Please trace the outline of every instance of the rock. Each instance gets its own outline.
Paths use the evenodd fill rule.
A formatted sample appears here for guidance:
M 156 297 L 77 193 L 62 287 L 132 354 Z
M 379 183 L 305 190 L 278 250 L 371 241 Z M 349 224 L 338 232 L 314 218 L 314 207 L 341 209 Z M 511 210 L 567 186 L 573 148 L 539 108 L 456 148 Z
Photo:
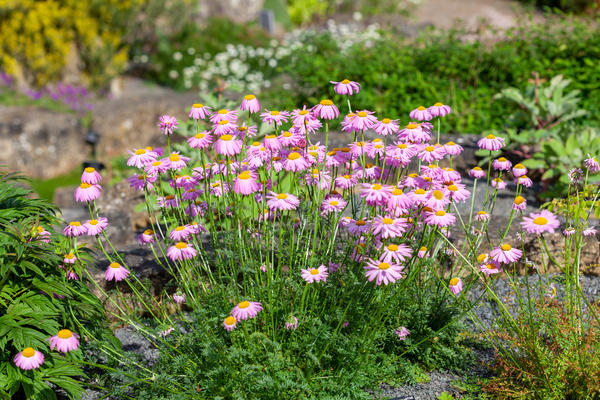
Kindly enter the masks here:
M 28 176 L 35 179 L 46 179 L 70 172 L 85 160 L 88 150 L 84 142 L 83 137 L 85 131 L 75 114 L 58 113 L 33 107 L 0 107 L 0 147 L 3 151 L 0 157 L 0 165 L 4 165 L 11 171 L 19 171 Z

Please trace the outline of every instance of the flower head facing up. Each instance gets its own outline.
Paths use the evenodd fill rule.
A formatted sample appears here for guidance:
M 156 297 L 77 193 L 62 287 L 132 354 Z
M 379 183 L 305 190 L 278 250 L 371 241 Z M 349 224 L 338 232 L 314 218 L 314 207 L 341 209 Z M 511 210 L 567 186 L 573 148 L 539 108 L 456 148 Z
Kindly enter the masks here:
M 114 280 L 116 282 L 126 279 L 130 273 L 127 269 L 116 262 L 111 262 L 105 272 L 105 279 L 108 281 Z
M 322 265 L 317 268 L 305 269 L 301 269 L 301 275 L 304 280 L 308 283 L 312 283 L 321 281 L 325 282 L 329 274 L 328 269 L 325 265 Z
M 58 331 L 57 335 L 53 336 L 49 338 L 50 344 L 50 349 L 54 351 L 55 347 L 57 351 L 65 353 L 71 351 L 76 350 L 79 346 L 78 335 L 67 329 L 63 329 Z
M 556 228 L 561 224 L 554 214 L 546 210 L 543 210 L 539 213 L 533 213 L 529 216 L 523 218 L 523 222 L 521 224 L 522 228 L 529 233 L 539 235 L 545 233 L 553 233 Z
M 87 233 L 87 229 L 85 225 L 78 221 L 72 221 L 64 228 L 63 232 L 65 236 L 70 237 L 75 237 L 79 236 L 84 235 Z
M 237 323 L 237 319 L 236 318 L 232 316 L 229 316 L 224 319 L 223 324 L 224 329 L 228 331 L 232 331 L 236 327 Z
M 526 199 L 522 196 L 516 196 L 513 202 L 512 207 L 514 210 L 518 211 L 522 211 L 526 209 L 527 204 Z
M 259 302 L 246 301 L 246 300 L 237 304 L 233 309 L 231 315 L 237 320 L 245 320 L 253 318 L 262 310 L 262 304 Z
M 23 370 L 29 370 L 38 368 L 44 361 L 44 355 L 40 352 L 36 350 L 31 347 L 27 347 L 22 351 L 16 354 L 13 360 L 16 366 Z

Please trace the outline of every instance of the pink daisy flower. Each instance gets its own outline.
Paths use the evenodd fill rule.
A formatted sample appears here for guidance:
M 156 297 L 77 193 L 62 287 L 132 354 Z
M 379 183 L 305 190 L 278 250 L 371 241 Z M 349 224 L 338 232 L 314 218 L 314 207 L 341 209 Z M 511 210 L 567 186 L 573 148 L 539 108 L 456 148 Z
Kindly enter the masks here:
M 217 154 L 225 155 L 229 156 L 233 156 L 241 152 L 242 144 L 240 140 L 235 139 L 232 135 L 227 134 L 219 137 L 219 138 L 215 143 L 214 148 Z
M 451 156 L 457 156 L 461 154 L 463 150 L 464 150 L 462 146 L 459 145 L 452 141 L 450 141 L 443 145 L 443 146 L 446 153 L 447 154 Z
M 222 120 L 213 126 L 213 131 L 215 135 L 220 136 L 234 133 L 237 129 L 238 128 L 236 124 L 231 122 L 227 120 Z
M 364 233 L 368 232 L 370 228 L 370 221 L 361 219 L 357 220 L 351 220 L 346 226 L 347 231 L 351 234 L 356 236 L 360 236 Z
M 237 324 L 237 320 L 236 318 L 232 316 L 229 316 L 225 318 L 223 322 L 223 326 L 226 331 L 231 331 L 235 328 Z
M 298 207 L 300 203 L 299 199 L 295 196 L 291 194 L 287 193 L 277 193 L 270 191 L 270 194 L 266 196 L 267 198 L 267 205 L 271 211 L 278 210 L 280 211 L 285 210 L 294 210 Z
M 65 236 L 70 237 L 75 237 L 85 235 L 87 232 L 87 228 L 78 221 L 72 221 L 64 228 L 63 233 Z
M 33 229 L 31 234 L 32 238 L 37 239 L 45 243 L 50 243 L 51 234 L 50 232 L 45 230 L 45 228 L 41 226 L 38 226 Z
M 506 243 L 492 250 L 489 255 L 492 260 L 498 263 L 502 263 L 509 264 L 518 261 L 522 255 L 522 251 L 518 249 L 514 248 L 509 244 Z
M 235 123 L 237 122 L 237 111 L 235 110 L 221 109 L 215 113 L 211 115 L 209 121 L 213 124 L 218 124 L 220 121 L 225 120 Z
M 63 262 L 67 264 L 73 264 L 77 261 L 77 257 L 75 256 L 73 252 L 70 252 L 64 255 L 64 257 Z
M 463 287 L 462 280 L 456 277 L 449 280 L 449 290 L 450 290 L 452 294 L 457 295 L 462 291 Z
M 499 265 L 493 261 L 487 263 L 481 264 L 480 269 L 484 274 L 489 276 L 490 275 L 497 274 L 501 272 L 501 269 Z
M 168 115 L 164 115 L 160 117 L 159 122 L 157 126 L 164 132 L 162 133 L 166 135 L 170 135 L 172 134 L 174 130 L 178 128 L 178 122 L 176 118 Z
M 174 152 L 169 155 L 168 159 L 164 160 L 168 163 L 168 169 L 173 170 L 180 170 L 185 168 L 186 166 L 187 161 L 189 161 L 189 157 L 182 156 L 176 152 Z
M 260 190 L 260 184 L 256 180 L 256 173 L 246 170 L 240 173 L 236 178 L 234 182 L 234 192 L 239 194 L 246 195 L 256 192 Z
M 294 152 L 289 153 L 285 160 L 283 162 L 283 169 L 287 171 L 296 172 L 306 170 L 309 166 L 309 164 L 303 156 L 299 153 L 294 151 Z
M 404 244 L 393 244 L 393 243 L 382 247 L 383 251 L 378 260 L 389 263 L 394 263 L 398 264 L 404 261 L 412 256 L 412 252 L 411 248 Z
M 198 133 L 191 137 L 187 139 L 189 146 L 193 149 L 204 149 L 209 147 L 213 141 L 212 137 L 208 131 L 204 131 L 199 133 Z
M 387 136 L 388 135 L 397 133 L 399 130 L 398 119 L 393 120 L 388 118 L 384 118 L 376 124 L 374 128 L 375 132 L 383 136 Z
M 237 320 L 245 320 L 253 318 L 262 310 L 262 306 L 260 302 L 243 301 L 236 305 L 233 309 L 231 313 L 233 317 Z
M 343 211 L 348 203 L 340 196 L 332 196 L 323 200 L 321 204 L 322 215 L 326 215 L 332 212 L 335 213 Z
M 325 282 L 329 274 L 325 265 L 322 265 L 317 268 L 307 269 L 302 269 L 301 274 L 302 278 L 308 283 L 312 283 L 321 281 Z
M 188 117 L 193 119 L 195 120 L 204 119 L 208 116 L 210 115 L 210 110 L 211 108 L 200 103 L 195 103 L 197 104 L 193 104 L 190 110 Z
M 376 117 L 373 116 L 374 112 L 366 110 L 356 112 L 355 116 L 352 118 L 351 125 L 351 129 L 356 132 L 367 130 L 373 128 L 378 121 Z
M 186 295 L 185 293 L 175 292 L 177 293 L 173 294 L 173 299 L 175 303 L 180 304 L 184 303 L 186 299 Z
M 431 106 L 427 109 L 430 114 L 434 117 L 443 117 L 451 113 L 451 107 L 440 102 L 438 102 Z
M 465 202 L 469 198 L 471 194 L 464 184 L 456 183 L 447 186 L 446 190 L 451 200 L 459 202 Z
M 512 163 L 504 157 L 500 157 L 492 162 L 492 167 L 496 170 L 506 171 L 510 171 L 511 167 L 512 167 Z
M 150 229 L 146 229 L 148 230 L 143 231 L 138 237 L 140 244 L 146 244 L 151 243 L 155 241 L 154 235 L 154 231 Z
M 426 201 L 424 205 L 434 210 L 438 210 L 443 209 L 450 203 L 450 199 L 445 195 L 445 193 L 440 190 L 435 190 L 430 193 L 430 197 Z
M 358 181 L 357 177 L 353 175 L 345 175 L 338 177 L 335 179 L 335 183 L 336 187 L 337 187 L 344 190 L 348 189 L 354 186 Z
M 485 137 L 481 139 L 477 142 L 479 148 L 491 151 L 496 151 L 501 149 L 505 144 L 504 139 L 500 137 L 497 137 L 492 134 L 490 134 Z
M 427 130 L 423 129 L 419 124 L 411 123 L 407 125 L 403 129 L 398 132 L 398 137 L 399 139 L 417 143 L 420 142 L 425 142 L 430 140 L 431 136 Z
M 507 184 L 500 178 L 493 178 L 490 183 L 492 187 L 497 189 L 498 190 L 502 190 L 506 188 Z M 520 179 L 522 178 L 518 178 L 516 179 Z
M 280 111 L 272 110 L 274 111 L 265 110 L 265 112 L 261 113 L 260 116 L 264 123 L 270 125 L 273 123 L 279 125 L 283 124 L 283 123 L 287 122 L 289 116 L 289 112 L 285 111 Z
M 74 195 L 77 202 L 89 202 L 94 200 L 98 198 L 101 193 L 101 189 L 100 185 L 95 184 L 81 183 L 80 186 L 75 189 Z
M 428 109 L 423 106 L 420 106 L 413 110 L 409 113 L 409 117 L 414 120 L 421 121 L 429 121 L 433 118 L 432 114 L 428 111 Z
M 331 84 L 335 85 L 334 88 L 335 93 L 342 95 L 352 95 L 358 93 L 360 88 L 360 84 L 356 82 L 348 80 L 349 79 L 345 79 L 339 82 L 334 81 L 330 81 Z
M 482 210 L 482 211 L 477 212 L 476 217 L 475 215 L 475 220 L 480 222 L 483 221 L 487 221 L 490 219 L 490 215 L 485 211 Z
M 377 206 L 386 204 L 390 197 L 392 191 L 392 187 L 387 185 L 383 185 L 376 183 L 378 184 L 363 184 L 362 186 L 363 190 L 361 191 L 360 196 L 366 199 L 366 203 L 371 206 Z
M 245 122 L 242 125 L 237 127 L 237 134 L 241 139 L 245 139 L 247 137 L 251 138 L 257 135 L 257 127 L 254 125 L 246 126 Z
M 55 347 L 57 351 L 64 353 L 75 350 L 79 347 L 78 335 L 67 329 L 63 329 L 58 331 L 57 335 L 53 336 L 49 338 L 50 345 L 50 349 L 53 351 Z
M 588 157 L 585 161 L 585 167 L 592 173 L 597 173 L 600 169 L 600 165 L 595 157 L 591 157 L 588 153 Z
M 513 174 L 515 178 L 517 178 L 527 174 L 528 171 L 526 167 L 522 164 L 518 163 L 512 169 Z
M 339 115 L 339 110 L 332 101 L 328 99 L 320 100 L 320 103 L 312 108 L 312 112 L 316 117 L 327 120 L 331 120 L 337 118 Z
M 473 178 L 475 179 L 479 179 L 484 177 L 486 176 L 486 172 L 481 169 L 481 168 L 477 166 L 468 171 L 468 175 Z
M 514 183 L 517 185 L 521 185 L 525 187 L 531 187 L 533 184 L 532 180 L 526 175 L 522 175 L 515 179 Z
M 595 227 L 589 227 L 585 229 L 584 229 L 582 233 L 583 233 L 583 236 L 595 236 L 597 233 L 597 229 L 596 231 Z
M 84 225 L 89 236 L 96 236 L 102 233 L 107 226 L 108 226 L 108 222 L 107 218 L 103 217 L 99 217 L 98 219 L 92 219 L 87 221 Z
M 37 351 L 31 347 L 27 347 L 22 351 L 16 354 L 13 360 L 16 366 L 23 370 L 28 370 L 35 369 L 42 365 L 44 361 L 44 356 L 42 352 Z
M 370 259 L 365 267 L 365 275 L 369 282 L 375 280 L 376 285 L 382 285 L 380 284 L 388 285 L 389 283 L 393 283 L 397 280 L 402 278 L 402 270 L 405 268 L 402 266 L 397 264 L 389 263 L 377 260 Z
M 288 330 L 296 330 L 298 327 L 298 320 L 296 316 L 290 315 L 286 320 L 285 325 L 285 329 Z
M 166 172 L 169 168 L 170 163 L 168 158 L 159 160 L 155 160 L 148 164 L 143 170 L 148 174 L 148 179 L 162 173 Z M 143 175 L 138 175 L 139 179 L 143 179 Z
M 108 281 L 114 280 L 116 282 L 120 281 L 127 278 L 130 273 L 127 269 L 116 262 L 111 262 L 105 272 L 105 279 Z
M 512 207 L 514 210 L 521 211 L 525 210 L 527 205 L 526 199 L 522 196 L 516 196 L 513 202 Z
M 381 235 L 383 239 L 391 238 L 400 237 L 405 230 L 407 226 L 406 219 L 402 218 L 392 218 L 388 217 L 376 216 L 373 221 L 373 234 L 377 235 Z
M 447 213 L 443 210 L 438 210 L 434 212 L 428 213 L 424 221 L 428 224 L 440 227 L 444 227 L 455 224 L 456 217 L 451 213 Z
M 101 180 L 102 178 L 100 174 L 92 167 L 88 167 L 84 169 L 84 170 L 81 177 L 81 181 L 82 183 L 86 183 L 92 185 L 98 184 Z
M 251 94 L 245 95 L 241 103 L 240 108 L 243 111 L 247 111 L 250 113 L 255 113 L 259 111 L 260 109 L 260 104 L 258 100 L 255 95 Z
M 173 261 L 178 261 L 187 260 L 191 259 L 196 256 L 197 253 L 195 249 L 184 242 L 180 241 L 174 245 L 169 247 L 167 251 L 167 256 Z
M 170 231 L 169 236 L 171 239 L 177 242 L 181 242 L 187 240 L 192 234 L 191 230 L 187 225 L 185 226 L 178 226 L 172 230 Z
M 410 331 L 405 327 L 403 326 L 396 329 L 395 333 L 399 338 L 401 340 L 405 340 L 406 338 L 410 333 Z

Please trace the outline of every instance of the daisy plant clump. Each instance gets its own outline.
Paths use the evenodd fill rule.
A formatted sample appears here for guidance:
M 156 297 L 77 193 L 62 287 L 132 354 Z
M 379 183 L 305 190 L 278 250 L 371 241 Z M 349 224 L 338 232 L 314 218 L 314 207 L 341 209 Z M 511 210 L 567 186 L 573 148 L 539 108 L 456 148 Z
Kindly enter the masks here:
M 418 105 L 402 119 L 379 115 L 368 109 L 353 110 L 349 98 L 364 87 L 348 79 L 332 80 L 332 91 L 347 96 L 347 110 L 326 98 L 311 106 L 288 110 L 262 106 L 254 94 L 245 95 L 238 107 L 222 108 L 195 103 L 189 113 L 191 129 L 187 149 L 172 144 L 171 136 L 185 125 L 166 115 L 157 123 L 167 142 L 162 148 L 142 147 L 130 150 L 128 165 L 137 168 L 129 183 L 144 194 L 150 225 L 139 237 L 141 245 L 150 247 L 162 267 L 172 275 L 174 290 L 157 299 L 143 296 L 144 289 L 126 262 L 105 241 L 97 240 L 109 261 L 106 278 L 115 280 L 116 289 L 125 285 L 145 299 L 142 303 L 155 322 L 148 327 L 131 312 L 114 313 L 135 327 L 162 350 L 158 368 L 172 371 L 168 377 L 152 373 L 126 385 L 141 392 L 215 396 L 236 391 L 263 398 L 297 398 L 301 395 L 360 393 L 359 387 L 372 386 L 395 375 L 408 358 L 430 367 L 459 367 L 460 341 L 456 339 L 458 316 L 468 313 L 478 322 L 473 303 L 485 295 L 498 302 L 494 282 L 504 278 L 515 284 L 515 266 L 526 261 L 523 240 L 527 234 L 542 236 L 556 229 L 560 220 L 550 211 L 528 214 L 524 192 L 530 185 L 525 168 L 500 157 L 485 168 L 474 167 L 465 176 L 451 166 L 464 149 L 454 142 L 440 143 L 441 120 L 453 110 L 441 102 L 427 107 Z M 506 228 L 497 233 L 488 231 L 499 191 L 514 190 L 515 198 Z M 478 144 L 492 155 L 506 145 L 503 138 L 488 134 Z M 485 199 L 476 205 L 470 185 L 485 184 Z M 92 219 L 99 219 L 92 191 L 85 197 Z M 168 301 L 190 310 L 189 314 L 168 314 Z M 520 241 L 508 236 L 515 221 L 520 222 Z M 340 148 L 328 145 L 334 135 L 347 143 Z M 328 131 L 331 122 L 339 121 L 342 133 Z M 247 366 L 260 365 L 260 380 Z M 483 295 L 472 296 L 475 285 Z M 234 370 L 239 379 L 229 379 Z
M 57 209 L 45 200 L 33 198 L 31 190 L 24 187 L 24 178 L 2 172 L 0 176 L 0 230 L 4 233 L 0 238 L 0 398 L 26 398 L 30 399 L 55 398 L 60 392 L 72 398 L 80 398 L 85 389 L 84 365 L 94 363 L 80 348 L 95 338 L 105 339 L 112 335 L 108 330 L 101 303 L 90 291 L 81 275 L 81 260 L 87 259 L 84 249 L 75 247 L 70 240 L 54 231 L 54 227 L 60 225 L 60 220 L 55 216 Z M 83 224 L 68 224 L 67 231 L 73 235 L 80 234 Z M 108 342 L 104 341 L 106 350 L 112 350 Z

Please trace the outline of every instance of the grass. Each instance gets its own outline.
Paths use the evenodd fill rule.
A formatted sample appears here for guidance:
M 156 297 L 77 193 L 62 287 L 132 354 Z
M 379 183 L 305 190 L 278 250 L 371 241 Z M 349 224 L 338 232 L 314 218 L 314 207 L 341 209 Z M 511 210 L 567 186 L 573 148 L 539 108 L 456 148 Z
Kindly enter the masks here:
M 71 186 L 75 186 L 79 184 L 81 179 L 81 167 L 78 166 L 68 173 L 52 178 L 43 180 L 39 179 L 35 179 L 31 181 L 31 185 L 34 190 L 39 196 L 41 198 L 52 202 L 55 190 L 60 187 Z

